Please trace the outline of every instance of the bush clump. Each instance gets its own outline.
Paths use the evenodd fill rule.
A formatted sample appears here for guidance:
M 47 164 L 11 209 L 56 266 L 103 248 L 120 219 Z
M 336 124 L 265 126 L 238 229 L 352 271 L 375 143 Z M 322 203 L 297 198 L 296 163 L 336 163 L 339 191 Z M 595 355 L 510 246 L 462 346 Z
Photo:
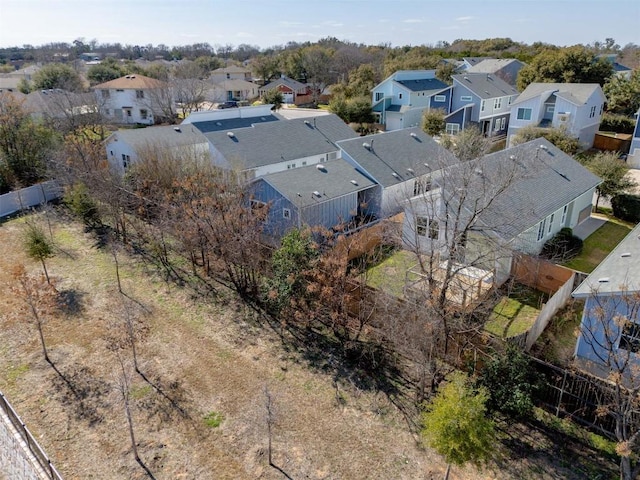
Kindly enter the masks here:
M 640 222 L 640 196 L 627 194 L 615 195 L 611 200 L 613 215 L 617 218 L 634 223 Z
M 541 252 L 541 256 L 550 260 L 561 262 L 568 260 L 576 256 L 582 251 L 583 241 L 572 233 L 572 229 L 564 227 L 555 236 L 545 243 Z

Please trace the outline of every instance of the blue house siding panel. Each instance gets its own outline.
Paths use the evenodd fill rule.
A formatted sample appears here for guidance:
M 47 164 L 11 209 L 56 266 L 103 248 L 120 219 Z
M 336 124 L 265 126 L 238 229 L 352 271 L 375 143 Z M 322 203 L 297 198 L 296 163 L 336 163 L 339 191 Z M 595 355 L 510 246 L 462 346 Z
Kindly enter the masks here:
M 429 105 L 430 109 L 440 109 L 445 110 L 445 114 L 450 112 L 451 96 L 452 89 L 449 88 L 444 91 L 430 97 L 430 101 Z M 445 96 L 445 102 L 439 102 L 435 101 L 435 97 L 440 95 Z
M 445 118 L 445 122 L 448 123 L 454 123 L 460 125 L 460 128 L 462 131 L 463 127 L 465 109 L 462 109 L 450 115 Z
M 350 221 L 352 217 L 356 215 L 358 206 L 357 199 L 359 195 L 355 192 L 350 194 L 327 201 L 322 201 L 315 205 L 309 206 L 304 208 L 301 215 L 301 223 L 311 226 L 322 226 L 329 229 Z
M 264 227 L 264 233 L 271 236 L 279 238 L 292 228 L 298 227 L 298 212 L 296 207 L 269 184 L 260 179 L 253 184 L 253 199 L 267 204 L 269 209 L 266 221 Z M 288 219 L 284 217 L 284 209 L 288 209 L 291 217 Z
M 626 349 L 618 348 L 624 321 L 614 321 L 614 318 L 626 318 L 638 323 L 638 313 L 634 306 L 634 302 L 625 301 L 625 297 L 620 295 L 611 296 L 589 297 L 585 304 L 580 334 L 575 351 L 576 357 L 588 360 L 603 366 L 603 359 L 607 358 L 608 350 L 605 345 L 613 344 L 615 353 L 622 362 L 627 359 L 629 353 Z M 631 358 L 636 358 L 636 363 L 640 363 L 640 358 L 635 354 L 631 354 Z

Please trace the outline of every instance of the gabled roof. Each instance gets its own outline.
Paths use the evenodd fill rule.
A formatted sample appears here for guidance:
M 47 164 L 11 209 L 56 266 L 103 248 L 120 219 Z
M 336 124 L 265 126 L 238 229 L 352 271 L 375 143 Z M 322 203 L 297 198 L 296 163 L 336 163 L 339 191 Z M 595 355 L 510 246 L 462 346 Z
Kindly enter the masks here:
M 396 82 L 414 92 L 422 91 L 426 91 L 437 92 L 445 89 L 449 87 L 448 85 L 440 80 L 433 78 L 428 79 L 406 80 L 396 80 Z
M 360 165 L 367 174 L 384 187 L 389 187 L 410 180 L 415 177 L 431 173 L 458 162 L 457 158 L 450 152 L 438 144 L 418 127 L 411 128 L 371 135 L 338 142 L 338 146 L 356 162 Z
M 283 85 L 298 93 L 306 91 L 309 86 L 288 77 L 282 77 L 275 80 L 266 85 L 259 88 L 259 90 L 264 91 L 268 91 L 277 87 Z
M 359 172 L 351 165 L 341 159 L 315 165 L 292 169 L 281 172 L 269 174 L 259 178 L 268 183 L 298 208 L 302 208 L 320 203 L 352 193 L 364 190 L 375 185 L 375 183 Z M 314 192 L 319 192 L 321 196 L 317 196 Z
M 519 94 L 518 90 L 493 74 L 475 73 L 464 73 L 466 74 L 453 75 L 452 79 L 456 82 L 465 87 L 481 98 L 485 99 L 515 95 Z
M 463 61 L 471 66 L 474 66 L 486 60 L 493 59 L 490 57 L 463 57 Z
M 525 89 L 512 104 L 517 104 L 539 96 L 545 96 L 544 100 L 553 94 L 566 100 L 573 104 L 580 106 L 585 104 L 595 91 L 602 89 L 598 83 L 591 84 L 583 83 L 540 83 L 536 82 L 528 85 Z
M 94 86 L 93 89 L 134 89 L 138 90 L 163 88 L 166 84 L 165 83 L 155 79 L 141 75 L 134 74 L 132 75 L 128 75 Z
M 107 143 L 116 140 L 124 142 L 135 149 L 159 146 L 172 148 L 207 143 L 207 138 L 196 128 L 192 125 L 167 126 L 157 126 L 135 129 L 122 129 L 115 132 L 107 139 Z
M 482 205 L 479 221 L 485 229 L 508 241 L 532 227 L 576 198 L 598 185 L 602 180 L 545 139 L 540 138 L 483 157 L 469 162 L 463 162 L 446 170 L 438 181 L 442 183 L 443 188 L 454 201 L 462 202 L 467 211 L 472 212 L 476 204 Z
M 523 63 L 516 59 L 485 59 L 466 69 L 468 73 L 495 73 L 508 66 L 511 64 L 517 63 L 524 67 Z
M 219 81 L 213 82 L 214 87 L 222 88 L 228 91 L 237 91 L 257 89 L 259 86 L 255 84 L 242 79 L 224 79 Z
M 243 170 L 319 155 L 336 152 L 339 148 L 334 144 L 340 140 L 356 137 L 356 133 L 338 117 L 334 114 L 306 119 L 285 120 L 256 124 L 249 128 L 242 128 L 236 131 L 222 131 L 207 133 L 206 136 L 218 151 L 236 168 Z
M 50 89 L 48 90 L 36 90 L 26 95 L 24 106 L 30 113 L 41 113 L 46 114 L 52 117 L 62 117 L 68 112 L 73 111 L 73 113 L 89 113 L 97 111 L 97 107 L 94 93 L 79 93 L 71 92 L 59 89 Z
M 224 67 L 223 67 L 216 69 L 211 72 L 212 74 L 229 73 L 251 73 L 251 70 L 244 67 L 237 66 L 233 65 L 230 66 Z
M 259 117 L 239 118 L 232 118 L 216 120 L 202 121 L 196 121 L 191 123 L 203 133 L 207 133 L 219 131 L 235 130 L 242 128 L 247 128 L 257 124 L 271 122 L 280 120 L 281 119 L 274 115 L 267 115 Z
M 610 253 L 579 286 L 573 293 L 573 297 L 587 297 L 595 293 L 602 294 L 631 293 L 640 291 L 640 224 L 638 224 Z

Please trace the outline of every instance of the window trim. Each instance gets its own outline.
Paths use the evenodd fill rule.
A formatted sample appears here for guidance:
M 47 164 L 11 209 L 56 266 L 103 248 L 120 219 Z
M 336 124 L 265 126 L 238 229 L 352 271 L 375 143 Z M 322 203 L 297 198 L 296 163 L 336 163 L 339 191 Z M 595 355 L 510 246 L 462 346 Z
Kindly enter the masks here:
M 620 332 L 620 339 L 618 344 L 618 348 L 635 354 L 640 353 L 640 324 L 630 320 L 625 322 L 625 323 Z
M 516 113 L 517 113 L 516 117 L 518 121 L 519 120 L 530 121 L 531 119 L 532 112 L 532 108 L 520 107 L 519 106 Z
M 446 95 L 442 95 L 441 94 L 437 95 L 434 95 L 434 102 L 440 102 L 438 103 L 446 102 Z
M 546 223 L 546 218 L 544 218 L 538 225 L 537 242 L 539 242 L 544 239 L 545 235 Z
M 288 208 L 283 208 L 282 214 L 284 219 L 290 220 L 291 218 L 291 210 Z
M 568 204 L 566 204 L 563 208 L 563 210 L 561 220 L 561 225 L 564 226 L 566 222 L 568 210 Z
M 455 135 L 459 133 L 460 131 L 460 125 L 456 123 L 446 123 L 445 128 L 445 132 L 450 135 Z
M 460 101 L 463 102 L 471 102 L 473 101 L 473 97 L 470 95 L 462 95 L 464 96 L 460 96 Z
M 501 109 L 502 103 L 502 97 L 498 97 L 494 99 L 494 110 Z

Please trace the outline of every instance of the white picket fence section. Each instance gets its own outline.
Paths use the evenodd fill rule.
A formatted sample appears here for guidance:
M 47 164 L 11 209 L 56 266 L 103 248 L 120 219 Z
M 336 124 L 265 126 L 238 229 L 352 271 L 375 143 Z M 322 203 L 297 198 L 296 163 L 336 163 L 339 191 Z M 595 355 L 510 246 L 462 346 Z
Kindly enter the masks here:
M 60 198 L 63 194 L 63 190 L 55 180 L 44 182 L 22 189 L 13 191 L 0 196 L 0 218 L 8 216 L 20 211 Z

